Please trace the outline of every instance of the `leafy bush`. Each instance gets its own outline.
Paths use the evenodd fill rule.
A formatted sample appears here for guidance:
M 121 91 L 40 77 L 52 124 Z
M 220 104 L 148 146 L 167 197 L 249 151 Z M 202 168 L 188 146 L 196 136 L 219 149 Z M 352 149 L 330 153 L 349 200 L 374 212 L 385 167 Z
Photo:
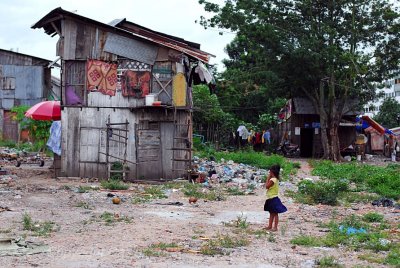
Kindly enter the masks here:
M 15 106 L 10 110 L 15 113 L 14 117 L 12 119 L 20 124 L 21 129 L 28 129 L 30 134 L 35 140 L 37 142 L 41 142 L 36 144 L 42 146 L 35 151 L 38 151 L 41 149 L 45 149 L 45 145 L 48 138 L 49 138 L 50 132 L 49 130 L 52 122 L 50 121 L 44 121 L 34 120 L 25 117 L 25 112 L 31 107 L 24 105 L 20 106 Z
M 340 193 L 348 190 L 348 181 L 344 179 L 333 181 L 322 181 L 314 182 L 306 180 L 301 181 L 298 185 L 298 189 L 299 193 L 311 197 L 314 202 L 324 204 L 330 205 L 334 205 L 337 203 L 337 199 Z
M 384 216 L 378 213 L 374 212 L 372 212 L 365 214 L 363 217 L 364 221 L 371 222 L 382 222 L 384 218 Z
M 106 189 L 113 190 L 127 190 L 129 187 L 130 186 L 124 183 L 119 180 L 114 180 L 110 179 L 109 181 L 105 180 L 101 182 L 101 186 Z

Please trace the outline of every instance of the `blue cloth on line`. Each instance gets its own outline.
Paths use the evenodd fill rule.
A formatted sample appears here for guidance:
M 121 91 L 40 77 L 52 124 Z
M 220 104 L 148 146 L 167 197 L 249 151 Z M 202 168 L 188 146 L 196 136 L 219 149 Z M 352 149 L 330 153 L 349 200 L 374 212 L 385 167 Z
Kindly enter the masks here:
M 61 156 L 61 121 L 53 121 L 53 122 L 50 128 L 50 136 L 46 144 L 51 151 L 56 154 L 60 156 Z

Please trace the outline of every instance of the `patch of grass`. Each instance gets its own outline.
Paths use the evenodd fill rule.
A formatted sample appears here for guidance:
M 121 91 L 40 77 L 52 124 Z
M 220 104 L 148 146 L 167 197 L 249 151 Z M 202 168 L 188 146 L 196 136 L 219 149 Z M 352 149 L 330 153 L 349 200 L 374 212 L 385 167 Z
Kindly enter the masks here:
M 268 235 L 268 239 L 267 240 L 272 243 L 275 243 L 276 242 L 276 238 L 274 234 L 273 233 L 269 233 Z
M 293 198 L 296 203 L 308 204 L 310 205 L 315 204 L 315 202 L 311 196 L 304 194 L 291 190 L 286 190 L 285 193 L 286 196 Z
M 378 198 L 378 195 L 370 193 L 358 192 L 341 192 L 338 197 L 339 201 L 340 201 L 345 204 L 354 203 L 365 203 L 363 204 L 369 203 Z
M 65 190 L 69 191 L 72 190 L 73 187 L 69 185 L 64 185 L 59 188 L 61 190 Z
M 51 232 L 55 231 L 54 229 L 55 223 L 53 222 L 48 221 L 40 222 L 34 222 L 31 217 L 28 213 L 24 213 L 23 218 L 23 229 L 28 231 L 32 231 L 34 235 L 39 236 L 43 236 L 48 237 Z
M 100 216 L 99 218 L 107 224 L 105 225 L 111 225 L 117 222 L 120 222 L 131 223 L 132 219 L 126 216 L 122 216 L 122 218 L 119 214 L 115 214 L 108 212 L 103 212 Z
M 188 183 L 184 184 L 183 192 L 185 196 L 190 197 L 194 197 L 199 199 L 203 199 L 213 201 L 218 201 L 225 200 L 225 197 L 220 189 L 216 188 L 211 190 L 203 188 L 201 184 L 197 184 Z
M 299 235 L 291 240 L 290 243 L 297 245 L 300 245 L 310 247 L 322 246 L 321 242 L 320 238 L 312 236 L 304 235 Z
M 370 212 L 368 213 L 363 216 L 363 220 L 367 222 L 383 222 L 384 218 L 385 217 L 381 214 L 374 212 Z
M 23 216 L 23 229 L 26 230 L 31 230 L 33 227 L 33 221 L 31 217 L 28 213 L 25 212 Z
M 249 230 L 249 232 L 248 233 L 252 235 L 255 235 L 256 238 L 259 239 L 268 235 L 269 233 L 265 230 Z
M 365 185 L 367 190 L 388 198 L 399 199 L 400 197 L 400 178 L 398 175 L 400 171 L 400 165 L 395 165 L 391 164 L 386 167 L 375 166 L 357 163 L 336 163 L 324 160 L 326 161 L 312 161 L 314 168 L 311 174 L 335 180 L 345 178 L 352 182 L 356 183 L 358 185 Z
M 320 267 L 337 267 L 335 268 L 345 267 L 339 263 L 339 262 L 335 257 L 331 256 L 325 256 L 321 258 L 316 260 L 316 264 Z
M 208 240 L 208 241 L 203 244 L 200 250 L 202 255 L 220 255 L 229 254 L 223 249 L 229 249 L 241 247 L 246 246 L 250 244 L 250 242 L 247 238 L 242 236 L 240 237 L 236 237 L 228 235 L 223 235 L 216 238 Z
M 90 210 L 92 210 L 95 208 L 89 204 L 88 203 L 83 201 L 80 201 L 74 206 Z
M 242 212 L 242 214 L 236 217 L 238 218 L 235 220 L 229 221 L 231 222 L 224 223 L 225 226 L 233 227 L 241 229 L 247 229 L 249 227 L 249 223 L 247 221 L 247 217 L 244 216 Z
M 144 191 L 137 196 L 132 199 L 132 203 L 134 204 L 145 203 L 149 202 L 154 199 L 160 199 L 167 198 L 166 194 L 165 196 L 164 187 L 162 186 L 152 186 L 144 189 Z
M 168 243 L 160 242 L 156 244 L 153 244 L 149 247 L 154 248 L 155 248 L 163 250 L 165 250 L 169 248 L 176 248 L 180 246 L 178 244 L 173 242 L 172 243 Z
M 150 257 L 158 257 L 166 255 L 162 252 L 153 248 L 147 248 L 142 251 L 142 252 L 145 256 Z
M 142 251 L 145 256 L 149 256 L 149 257 L 153 256 L 157 257 L 161 256 L 165 256 L 165 254 L 161 251 L 169 251 L 169 249 L 172 249 L 179 248 L 179 245 L 175 243 L 167 243 L 161 242 L 159 243 L 153 244 L 151 245 L 147 248 Z
M 397 247 L 392 249 L 388 254 L 384 261 L 384 263 L 395 266 L 396 267 L 400 267 L 400 248 L 398 244 Z
M 101 186 L 105 189 L 114 190 L 127 190 L 129 187 L 129 185 L 124 183 L 119 180 L 115 180 L 109 179 L 111 180 L 105 180 L 101 182 Z
M 369 252 L 371 253 L 363 254 L 362 254 L 357 257 L 361 260 L 364 260 L 368 262 L 373 263 L 383 264 L 385 260 L 382 256 Z
M 241 195 L 245 195 L 245 192 L 242 190 L 238 188 L 240 187 L 230 187 L 226 189 L 226 192 L 230 195 L 237 196 Z
M 99 187 L 85 186 L 79 186 L 77 190 L 78 193 L 85 193 L 91 191 L 99 190 Z

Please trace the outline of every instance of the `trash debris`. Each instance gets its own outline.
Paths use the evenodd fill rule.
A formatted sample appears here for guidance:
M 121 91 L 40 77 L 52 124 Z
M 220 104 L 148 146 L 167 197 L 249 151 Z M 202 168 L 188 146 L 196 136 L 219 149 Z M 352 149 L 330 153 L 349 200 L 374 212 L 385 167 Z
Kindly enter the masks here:
M 177 202 L 173 202 L 161 203 L 159 202 L 153 204 L 162 205 L 173 205 L 177 206 L 181 206 L 185 205 L 181 202 L 175 201 Z
M 371 205 L 372 204 L 374 206 L 392 207 L 394 207 L 398 209 L 400 209 L 400 204 L 395 204 L 395 201 L 392 199 L 384 198 L 380 198 L 380 199 L 372 201 Z
M 363 228 L 345 227 L 347 226 L 340 225 L 339 228 L 340 231 L 347 234 L 348 235 L 360 233 L 367 233 L 367 231 Z
M 0 206 L 0 212 L 8 211 L 12 211 L 10 208 L 6 207 Z

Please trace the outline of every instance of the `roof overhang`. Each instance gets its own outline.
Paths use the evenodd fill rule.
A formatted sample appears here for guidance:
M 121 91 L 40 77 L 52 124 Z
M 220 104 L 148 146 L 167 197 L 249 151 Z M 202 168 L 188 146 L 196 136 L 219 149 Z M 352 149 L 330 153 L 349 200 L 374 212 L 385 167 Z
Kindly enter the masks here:
M 98 21 L 64 10 L 60 7 L 51 11 L 32 26 L 33 29 L 39 28 L 43 28 L 46 34 L 53 36 L 57 34 L 61 34 L 61 20 L 67 17 L 96 25 L 114 32 L 119 32 L 127 36 L 131 35 L 132 37 L 137 38 L 179 51 L 195 59 L 208 63 L 211 57 L 216 57 L 209 53 L 202 51 L 199 44 L 187 41 L 181 38 L 154 31 L 139 25 L 129 22 L 124 19 L 119 20 L 115 20 L 109 24 L 102 23 Z M 139 30 L 133 31 L 131 26 L 132 26 Z

